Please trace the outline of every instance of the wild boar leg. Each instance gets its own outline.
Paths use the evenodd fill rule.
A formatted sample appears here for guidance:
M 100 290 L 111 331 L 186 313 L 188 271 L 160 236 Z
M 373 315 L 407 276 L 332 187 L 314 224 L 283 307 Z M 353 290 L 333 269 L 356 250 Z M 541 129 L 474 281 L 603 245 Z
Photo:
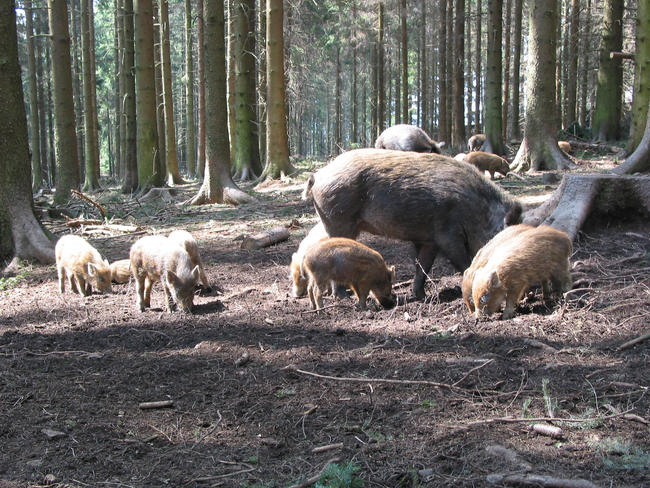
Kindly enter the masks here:
M 313 309 L 317 309 L 316 300 L 315 302 L 314 293 L 314 288 L 315 286 L 313 282 L 310 282 L 308 286 L 308 294 L 312 308 Z
M 145 277 L 144 284 L 144 298 L 143 302 L 145 307 L 150 307 L 151 290 L 153 283 L 153 282 L 149 277 Z
M 63 266 L 59 266 L 57 269 L 60 293 L 64 293 L 65 289 L 65 285 L 66 275 L 65 270 Z
M 357 296 L 359 300 L 359 310 L 362 311 L 366 310 L 366 306 L 367 298 L 370 290 L 366 287 L 357 285 L 352 285 L 353 290 Z
M 87 284 L 85 279 L 80 275 L 79 274 L 75 274 L 76 281 L 79 294 L 84 296 L 88 296 L 90 293 L 89 289 L 90 289 L 89 285 Z
M 420 301 L 426 296 L 424 291 L 426 276 L 430 270 L 437 254 L 438 248 L 434 243 L 414 243 L 416 253 L 415 264 L 415 276 L 412 289 L 413 297 Z
M 172 312 L 176 310 L 176 304 L 175 304 L 168 286 L 163 279 L 163 288 L 168 312 Z
M 145 309 L 144 291 L 145 285 L 145 276 L 139 276 L 135 275 L 135 280 L 137 300 L 137 306 L 139 310 L 143 312 Z

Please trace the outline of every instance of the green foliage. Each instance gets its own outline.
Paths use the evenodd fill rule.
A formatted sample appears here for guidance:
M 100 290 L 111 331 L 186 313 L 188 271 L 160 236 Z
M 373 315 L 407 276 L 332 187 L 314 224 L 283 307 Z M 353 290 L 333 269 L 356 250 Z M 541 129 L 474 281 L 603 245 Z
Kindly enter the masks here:
M 6 277 L 0 277 L 0 291 L 4 291 L 10 289 L 14 287 L 22 280 L 26 277 L 26 273 L 22 272 L 15 276 L 4 278 Z
M 364 481 L 355 474 L 360 470 L 360 467 L 352 461 L 350 461 L 340 466 L 336 463 L 333 463 L 328 466 L 322 474 L 315 486 L 315 488 L 360 488 L 364 486 Z
M 296 393 L 295 389 L 288 388 L 284 388 L 275 392 L 275 396 L 278 398 L 284 398 L 288 396 L 292 396 L 296 394 Z
M 615 470 L 636 471 L 647 469 L 650 462 L 650 454 L 638 446 L 633 445 L 630 441 L 625 441 L 618 437 L 612 438 L 605 438 L 597 442 L 591 442 L 590 446 L 598 450 L 603 458 L 603 463 L 606 469 Z

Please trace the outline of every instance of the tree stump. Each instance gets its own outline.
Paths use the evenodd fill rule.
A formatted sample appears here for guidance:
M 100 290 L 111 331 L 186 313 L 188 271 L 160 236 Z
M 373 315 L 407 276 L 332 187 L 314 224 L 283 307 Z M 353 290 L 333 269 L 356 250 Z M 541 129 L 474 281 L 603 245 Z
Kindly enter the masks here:
M 592 174 L 590 175 L 565 175 L 557 189 L 546 202 L 539 207 L 528 212 L 524 216 L 524 223 L 535 226 L 545 224 L 566 232 L 573 241 L 589 215 L 596 213 L 602 216 L 614 218 L 623 213 L 639 213 L 650 217 L 650 176 L 621 176 L 606 174 Z

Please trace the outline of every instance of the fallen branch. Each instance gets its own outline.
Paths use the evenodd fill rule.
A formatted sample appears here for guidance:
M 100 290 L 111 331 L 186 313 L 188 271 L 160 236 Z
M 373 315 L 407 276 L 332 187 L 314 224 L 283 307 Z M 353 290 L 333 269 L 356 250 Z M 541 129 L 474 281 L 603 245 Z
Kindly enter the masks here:
M 164 401 L 143 402 L 139 404 L 139 408 L 144 410 L 145 409 L 152 409 L 172 407 L 174 406 L 174 401 L 172 400 L 162 400 Z
M 337 377 L 319 374 L 299 369 L 294 365 L 289 365 L 282 368 L 285 370 L 289 370 L 306 375 L 318 378 L 336 381 L 349 382 L 372 383 L 406 384 L 423 385 L 454 390 L 464 391 L 464 389 L 453 385 L 425 380 L 404 380 L 380 378 L 363 378 L 341 377 Z
M 580 419 L 570 418 L 548 417 L 526 418 L 500 417 L 472 422 L 460 427 L 471 427 L 496 423 L 548 422 L 584 423 L 589 422 L 600 421 L 623 416 L 630 413 L 634 409 L 632 408 L 622 412 L 610 415 L 593 417 Z
M 106 214 L 105 210 L 101 205 L 82 193 L 74 189 L 71 189 L 71 193 L 76 196 L 86 201 L 95 207 L 99 212 L 103 221 L 106 217 Z
M 244 238 L 240 247 L 243 250 L 258 250 L 286 240 L 289 238 L 290 234 L 289 230 L 282 226 L 277 226 L 263 232 Z
M 323 467 L 318 474 L 307 479 L 302 482 L 295 485 L 290 486 L 289 488 L 305 488 L 314 484 L 319 480 L 321 476 L 329 466 L 331 464 L 336 463 L 342 461 L 338 456 L 327 461 Z
M 207 437 L 214 432 L 219 425 L 222 419 L 222 415 L 221 415 L 219 410 L 217 410 L 217 414 L 219 418 L 218 418 L 214 426 L 199 439 L 197 440 L 189 450 L 190 452 L 200 443 Z
M 96 219 L 92 219 L 78 218 L 72 219 L 66 216 L 63 216 L 67 219 L 65 225 L 68 227 L 79 227 L 83 225 L 101 225 L 103 221 Z
M 559 488 L 597 488 L 597 486 L 590 481 L 579 479 L 577 480 L 563 479 L 542 475 L 538 475 L 530 473 L 523 474 L 519 473 L 498 473 L 489 475 L 485 478 L 490 484 L 495 484 L 521 485 L 525 486 Z
M 615 350 L 617 351 L 621 351 L 629 348 L 633 346 L 650 338 L 650 332 L 646 332 L 640 336 L 625 343 L 620 346 Z
M 494 361 L 494 359 L 489 359 L 484 362 L 478 366 L 475 367 L 470 370 L 459 380 L 452 385 L 452 386 L 456 386 L 467 378 L 470 374 L 479 369 Z
M 338 449 L 342 448 L 345 445 L 341 442 L 342 443 L 338 443 L 321 446 L 313 448 L 311 452 L 314 453 L 319 453 L 331 450 Z

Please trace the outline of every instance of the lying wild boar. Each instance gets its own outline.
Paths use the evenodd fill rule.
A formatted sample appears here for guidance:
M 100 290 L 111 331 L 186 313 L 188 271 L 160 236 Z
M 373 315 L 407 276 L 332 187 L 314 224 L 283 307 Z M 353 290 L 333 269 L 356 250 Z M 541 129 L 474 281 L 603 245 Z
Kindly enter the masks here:
M 154 282 L 161 281 L 163 286 L 168 311 L 171 312 L 178 307 L 185 312 L 191 312 L 194 295 L 194 288 L 199 279 L 199 266 L 192 267 L 191 259 L 186 250 L 164 236 L 147 236 L 141 238 L 132 245 L 130 251 L 130 258 L 131 270 L 136 284 L 137 306 L 141 312 L 150 306 L 151 288 Z
M 114 262 L 110 264 L 111 281 L 119 284 L 128 283 L 129 279 L 131 275 L 130 264 L 130 259 L 123 259 Z
M 310 177 L 303 193 L 303 199 L 313 198 L 315 208 L 329 236 L 355 238 L 362 231 L 413 242 L 416 253 L 413 295 L 420 299 L 424 297 L 425 274 L 429 271 L 437 254 L 441 253 L 461 272 L 467 268 L 476 252 L 506 225 L 518 223 L 521 215 L 521 205 L 469 165 L 441 155 L 370 149 L 359 149 L 344 153 Z
M 465 155 L 464 159 L 462 160 L 476 167 L 482 174 L 487 170 L 490 174 L 491 178 L 494 179 L 495 172 L 498 172 L 505 176 L 510 170 L 508 162 L 499 156 L 494 154 L 485 152 L 474 151 Z
M 409 151 L 441 154 L 441 147 L 444 143 L 438 144 L 429 137 L 424 130 L 416 126 L 404 124 L 397 124 L 386 129 L 380 134 L 375 143 L 375 148 L 380 149 L 386 149 L 404 151 Z
M 475 273 L 480 269 L 485 266 L 492 254 L 501 246 L 506 243 L 512 238 L 535 227 L 524 224 L 520 224 L 507 227 L 496 235 L 486 244 L 480 249 L 472 261 L 470 267 L 465 270 L 463 274 L 462 285 L 462 291 L 463 299 L 470 312 L 473 313 L 475 309 L 472 294 L 472 289 Z
M 313 227 L 301 242 L 296 252 L 292 256 L 290 267 L 290 273 L 293 284 L 292 289 L 292 295 L 297 298 L 306 295 L 308 283 L 307 277 L 303 276 L 301 272 L 301 266 L 304 255 L 314 244 L 323 239 L 329 237 L 322 223 L 320 222 Z
M 65 235 L 60 238 L 55 247 L 55 254 L 60 293 L 64 293 L 66 276 L 73 292 L 85 296 L 91 294 L 93 289 L 102 292 L 112 292 L 110 270 L 108 261 L 102 258 L 99 252 L 83 238 L 75 235 Z
M 349 286 L 355 293 L 359 300 L 359 310 L 365 310 L 367 297 L 370 292 L 384 308 L 393 308 L 396 303 L 396 298 L 392 291 L 392 284 L 395 274 L 394 267 L 387 267 L 382 256 L 376 251 L 363 244 L 350 239 L 342 238 L 328 238 L 319 241 L 306 252 L 302 264 L 302 270 L 308 279 L 308 293 L 313 308 L 318 310 L 323 307 L 322 295 L 324 290 L 333 283 Z
M 569 291 L 571 284 L 569 257 L 572 247 L 568 234 L 548 226 L 540 226 L 521 233 L 495 249 L 485 265 L 475 273 L 472 290 L 475 307 L 475 315 L 478 319 L 483 314 L 491 314 L 497 311 L 504 299 L 506 303 L 503 314 L 503 320 L 513 317 L 518 302 L 532 284 L 542 283 L 545 300 L 550 292 L 548 285 L 549 280 L 557 292 Z
M 484 143 L 486 139 L 486 135 L 484 134 L 476 134 L 472 136 L 471 136 L 469 140 L 468 141 L 468 148 L 469 152 L 478 151 L 480 150 Z
M 571 144 L 567 141 L 558 141 L 558 147 L 564 152 L 568 154 L 572 153 L 571 152 Z
M 185 249 L 188 253 L 190 257 L 192 266 L 198 266 L 199 272 L 200 280 L 207 292 L 212 290 L 208 283 L 207 276 L 205 275 L 203 263 L 200 256 L 197 242 L 190 233 L 184 230 L 176 230 L 169 234 L 168 239 Z

